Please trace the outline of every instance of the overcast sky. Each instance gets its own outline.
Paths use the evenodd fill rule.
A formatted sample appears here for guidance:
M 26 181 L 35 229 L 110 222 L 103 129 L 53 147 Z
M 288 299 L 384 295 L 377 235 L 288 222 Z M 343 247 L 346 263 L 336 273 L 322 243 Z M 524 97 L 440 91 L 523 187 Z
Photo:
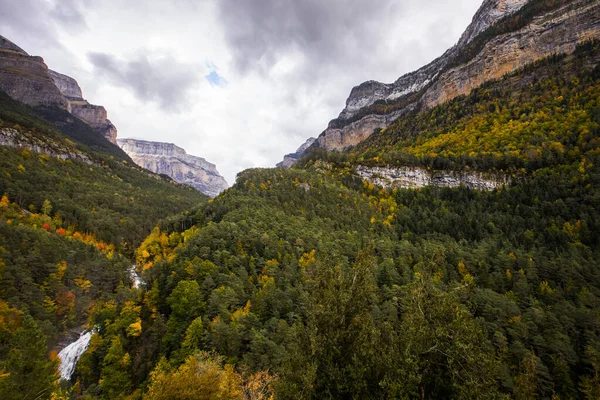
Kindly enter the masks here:
M 33 55 L 42 55 L 50 68 L 73 77 L 80 83 L 85 98 L 92 103 L 105 106 L 121 137 L 171 142 L 215 164 L 231 185 L 237 173 L 245 168 L 272 166 L 310 137 L 319 135 L 343 108 L 352 87 L 371 79 L 388 83 L 434 59 L 457 41 L 482 1 L 477 0 L 107 0 L 0 0 L 0 33 Z

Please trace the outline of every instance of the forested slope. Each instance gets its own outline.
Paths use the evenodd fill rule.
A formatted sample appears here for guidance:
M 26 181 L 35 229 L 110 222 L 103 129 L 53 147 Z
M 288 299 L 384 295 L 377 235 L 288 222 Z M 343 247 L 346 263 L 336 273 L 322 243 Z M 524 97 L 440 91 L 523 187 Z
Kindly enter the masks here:
M 207 197 L 192 189 L 150 173 L 134 165 L 126 154 L 87 125 L 63 111 L 53 108 L 30 108 L 0 93 L 0 399 L 49 398 L 53 391 L 57 396 L 56 354 L 49 354 L 49 348 L 55 347 L 60 337 L 72 329 L 87 325 L 87 319 L 100 302 L 112 301 L 131 290 L 130 266 L 134 250 L 161 218 L 185 210 L 205 201 Z
M 438 107 L 408 116 L 346 154 L 314 152 L 292 169 L 255 169 L 242 172 L 233 187 L 189 214 L 168 218 L 136 250 L 137 267 L 144 280 L 141 291 L 99 303 L 91 320 L 98 330 L 77 368 L 75 392 L 102 398 L 189 398 L 200 396 L 266 398 L 274 392 L 277 398 L 444 398 L 595 399 L 600 397 L 600 199 L 598 42 L 588 42 L 570 56 L 557 55 Z M 419 166 L 432 169 L 478 170 L 512 176 L 511 184 L 492 191 L 479 191 L 466 188 L 383 189 L 359 178 L 354 171 L 358 165 Z

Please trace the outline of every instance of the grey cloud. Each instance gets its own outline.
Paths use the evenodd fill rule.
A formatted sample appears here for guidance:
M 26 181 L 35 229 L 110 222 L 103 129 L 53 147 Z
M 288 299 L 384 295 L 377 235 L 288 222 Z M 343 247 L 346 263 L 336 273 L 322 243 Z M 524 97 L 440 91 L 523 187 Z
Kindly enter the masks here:
M 89 4 L 89 0 L 58 0 L 54 1 L 32 0 L 0 0 L 0 26 L 9 33 L 12 31 L 17 32 L 21 35 L 51 46 L 61 47 L 57 37 L 57 28 L 65 29 L 72 32 L 78 32 L 87 27 L 84 15 L 84 11 Z
M 93 52 L 88 54 L 89 61 L 93 64 L 95 73 L 106 77 L 116 86 L 129 88 L 139 100 L 155 102 L 164 110 L 170 112 L 178 112 L 189 108 L 192 101 L 189 97 L 189 91 L 199 84 L 202 78 L 199 68 L 191 64 L 178 63 L 173 55 L 167 53 L 157 54 L 146 50 L 130 60 L 121 60 L 110 54 Z
M 79 31 L 83 29 L 87 29 L 87 25 L 85 20 L 84 13 L 85 9 L 90 6 L 90 1 L 72 0 L 59 0 L 54 6 L 51 11 L 50 14 L 60 26 L 74 32 Z
M 218 0 L 218 4 L 227 39 L 233 48 L 238 66 L 241 70 L 245 70 L 260 60 L 270 64 L 282 53 L 293 49 L 301 51 L 313 61 L 326 62 L 333 59 L 348 59 L 348 50 L 362 51 L 370 41 L 381 35 L 384 28 L 377 23 L 393 8 L 394 0 L 381 0 L 375 7 L 372 1 L 356 0 L 256 0 L 252 1 Z
M 289 153 L 309 137 L 318 135 L 327 125 L 327 118 L 332 119 L 340 112 L 352 87 L 370 79 L 392 83 L 402 75 L 418 68 L 433 60 L 456 42 L 482 0 L 241 0 L 214 0 L 226 41 L 238 71 L 244 74 L 258 73 L 264 80 L 282 82 L 280 99 L 286 118 L 277 119 L 274 124 L 278 133 L 298 141 L 296 147 L 288 148 Z M 285 67 L 283 76 L 276 66 L 281 61 Z M 323 122 L 314 123 L 318 119 Z
M 243 72 L 257 69 L 266 72 L 277 60 L 293 51 L 299 52 L 305 56 L 304 79 L 314 80 L 323 75 L 323 69 L 332 66 L 340 73 L 363 76 L 376 70 L 388 69 L 395 64 L 401 69 L 401 62 L 407 55 L 390 52 L 390 48 L 408 39 L 394 35 L 401 23 L 417 19 L 433 24 L 444 21 L 445 12 L 465 5 L 466 1 L 450 2 L 446 0 L 431 0 L 427 2 L 420 0 L 252 0 L 245 1 L 233 0 L 216 0 L 226 39 L 231 47 L 238 69 Z M 432 43 L 449 41 L 447 36 L 437 37 L 408 38 L 430 47 Z

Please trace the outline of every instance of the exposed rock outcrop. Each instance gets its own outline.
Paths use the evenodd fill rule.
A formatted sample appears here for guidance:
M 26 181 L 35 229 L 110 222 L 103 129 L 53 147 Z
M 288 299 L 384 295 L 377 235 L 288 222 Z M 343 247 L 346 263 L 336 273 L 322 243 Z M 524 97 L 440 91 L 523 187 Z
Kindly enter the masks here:
M 0 128 L 0 146 L 12 147 L 22 149 L 28 149 L 37 153 L 44 154 L 65 160 L 68 159 L 80 161 L 94 166 L 94 162 L 89 157 L 74 146 L 49 139 L 42 140 L 38 135 L 34 135 L 28 132 L 24 132 L 11 128 Z
M 89 125 L 96 131 L 116 145 L 117 129 L 107 118 L 107 113 L 104 107 L 92 105 L 83 99 L 81 89 L 76 81 L 72 78 L 49 69 L 41 57 L 27 55 L 25 51 L 4 37 L 0 36 L 0 90 L 5 91 L 11 98 L 32 106 L 55 106 L 68 111 Z
M 59 90 L 64 96 L 71 100 L 83 100 L 82 90 L 76 80 L 66 75 L 50 70 L 49 69 L 49 74 L 52 79 Z
M 557 53 L 570 53 L 581 43 L 588 39 L 600 37 L 600 0 L 571 0 L 563 2 L 553 10 L 537 15 L 524 27 L 505 34 L 490 34 L 490 39 L 480 47 L 474 46 L 474 41 L 496 23 L 527 6 L 530 0 L 485 0 L 457 44 L 431 63 L 416 71 L 405 75 L 392 84 L 368 81 L 352 89 L 345 108 L 320 136 L 311 148 L 321 148 L 340 151 L 355 145 L 366 139 L 378 128 L 385 128 L 410 110 L 436 106 L 457 96 L 467 94 L 488 80 L 497 79 L 530 63 Z M 472 56 L 466 57 L 466 51 L 473 53 L 473 48 L 478 49 Z M 393 102 L 394 107 L 386 107 Z
M 478 35 L 486 30 L 500 20 L 506 16 L 514 13 L 522 8 L 522 7 L 531 0 L 485 0 L 480 8 L 476 13 L 471 23 L 461 37 L 456 47 L 462 48 L 463 47 L 475 39 Z
M 71 108 L 71 113 L 92 127 L 96 131 L 101 134 L 111 142 L 114 144 L 118 144 L 117 139 L 118 132 L 116 128 L 108 118 L 106 109 L 102 106 L 91 105 L 87 101 L 83 100 L 84 101 L 70 101 L 69 104 Z
M 82 91 L 75 79 L 60 73 L 50 70 L 49 74 L 56 86 L 60 91 L 63 96 L 67 99 L 69 112 L 89 125 L 96 131 L 101 134 L 111 142 L 117 146 L 117 129 L 108 119 L 106 109 L 102 106 L 93 105 L 83 98 Z
M 117 139 L 118 144 L 131 158 L 136 164 L 157 174 L 164 174 L 179 182 L 193 187 L 205 194 L 214 197 L 224 190 L 228 188 L 228 184 L 218 172 L 215 165 L 202 158 L 187 154 L 185 150 L 173 144 L 132 139 Z
M 285 155 L 283 161 L 275 165 L 278 167 L 290 168 L 305 152 L 317 139 L 315 138 L 310 138 L 297 149 L 295 153 L 292 153 Z
M 360 166 L 355 169 L 357 174 L 371 183 L 387 188 L 416 189 L 428 186 L 445 187 L 458 187 L 462 185 L 472 189 L 481 190 L 493 190 L 510 183 L 510 179 L 504 176 L 477 172 L 431 171 L 423 168 L 411 167 L 392 168 L 390 167 L 372 167 Z
M 0 35 L 0 49 L 15 51 L 24 55 L 28 55 L 24 50 L 15 44 L 4 37 Z
M 27 53 L 4 37 L 0 36 L 0 90 L 4 91 L 11 97 L 21 102 L 32 106 L 45 105 L 55 105 L 63 109 L 68 109 L 68 102 L 58 89 L 49 75 L 48 68 L 41 57 L 33 56 L 29 56 Z

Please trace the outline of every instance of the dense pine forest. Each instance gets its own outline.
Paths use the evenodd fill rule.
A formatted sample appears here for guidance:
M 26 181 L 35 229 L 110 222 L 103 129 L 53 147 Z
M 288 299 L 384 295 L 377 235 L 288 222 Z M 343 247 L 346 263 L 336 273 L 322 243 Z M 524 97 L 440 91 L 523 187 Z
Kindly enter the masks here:
M 600 394 L 600 305 L 599 236 L 600 176 L 598 155 L 600 123 L 599 104 L 598 42 L 587 42 L 573 54 L 553 56 L 438 107 L 405 118 L 346 153 L 312 153 L 292 169 L 257 169 L 241 172 L 234 187 L 191 212 L 164 218 L 135 251 L 135 262 L 144 282 L 139 290 L 123 285 L 113 295 L 91 296 L 88 326 L 97 328 L 89 348 L 78 364 L 71 388 L 62 389 L 82 398 L 353 398 L 598 398 Z M 357 165 L 412 165 L 435 169 L 479 170 L 511 177 L 511 184 L 491 192 L 460 188 L 384 189 L 359 178 L 353 171 Z M 60 276 L 60 265 L 48 274 L 59 286 L 76 279 L 77 274 Z M 101 290 L 105 278 L 89 282 L 89 292 Z M 73 307 L 85 308 L 88 300 L 78 300 Z M 30 218 L 50 219 L 51 212 Z
M 125 153 L 55 108 L 30 108 L 0 94 L 0 126 L 46 152 L 3 146 L 0 153 L 0 399 L 46 398 L 66 399 L 600 399 L 600 41 L 590 39 L 573 53 L 550 56 L 432 109 L 418 108 L 345 153 L 313 151 L 290 169 L 251 169 L 239 173 L 235 185 L 214 199 L 134 166 Z M 359 177 L 356 167 L 418 167 L 430 171 L 475 171 L 506 178 L 509 183 L 494 190 L 429 186 L 421 189 L 383 188 Z M 60 339 L 79 326 L 93 331 L 90 344 L 78 363 L 70 382 L 58 381 L 56 347 Z M 141 276 L 141 285 L 133 288 L 130 266 Z
M 134 251 L 157 222 L 175 212 L 186 210 L 206 201 L 206 196 L 190 188 L 144 170 L 134 165 L 127 155 L 85 124 L 59 109 L 47 107 L 30 108 L 0 93 L 0 127 L 5 141 L 7 132 L 19 140 L 22 148 L 0 147 L 0 399 L 46 398 L 59 396 L 56 369 L 58 362 L 54 349 L 65 334 L 84 325 L 100 303 L 119 298 L 121 292 L 131 290 L 131 267 Z

